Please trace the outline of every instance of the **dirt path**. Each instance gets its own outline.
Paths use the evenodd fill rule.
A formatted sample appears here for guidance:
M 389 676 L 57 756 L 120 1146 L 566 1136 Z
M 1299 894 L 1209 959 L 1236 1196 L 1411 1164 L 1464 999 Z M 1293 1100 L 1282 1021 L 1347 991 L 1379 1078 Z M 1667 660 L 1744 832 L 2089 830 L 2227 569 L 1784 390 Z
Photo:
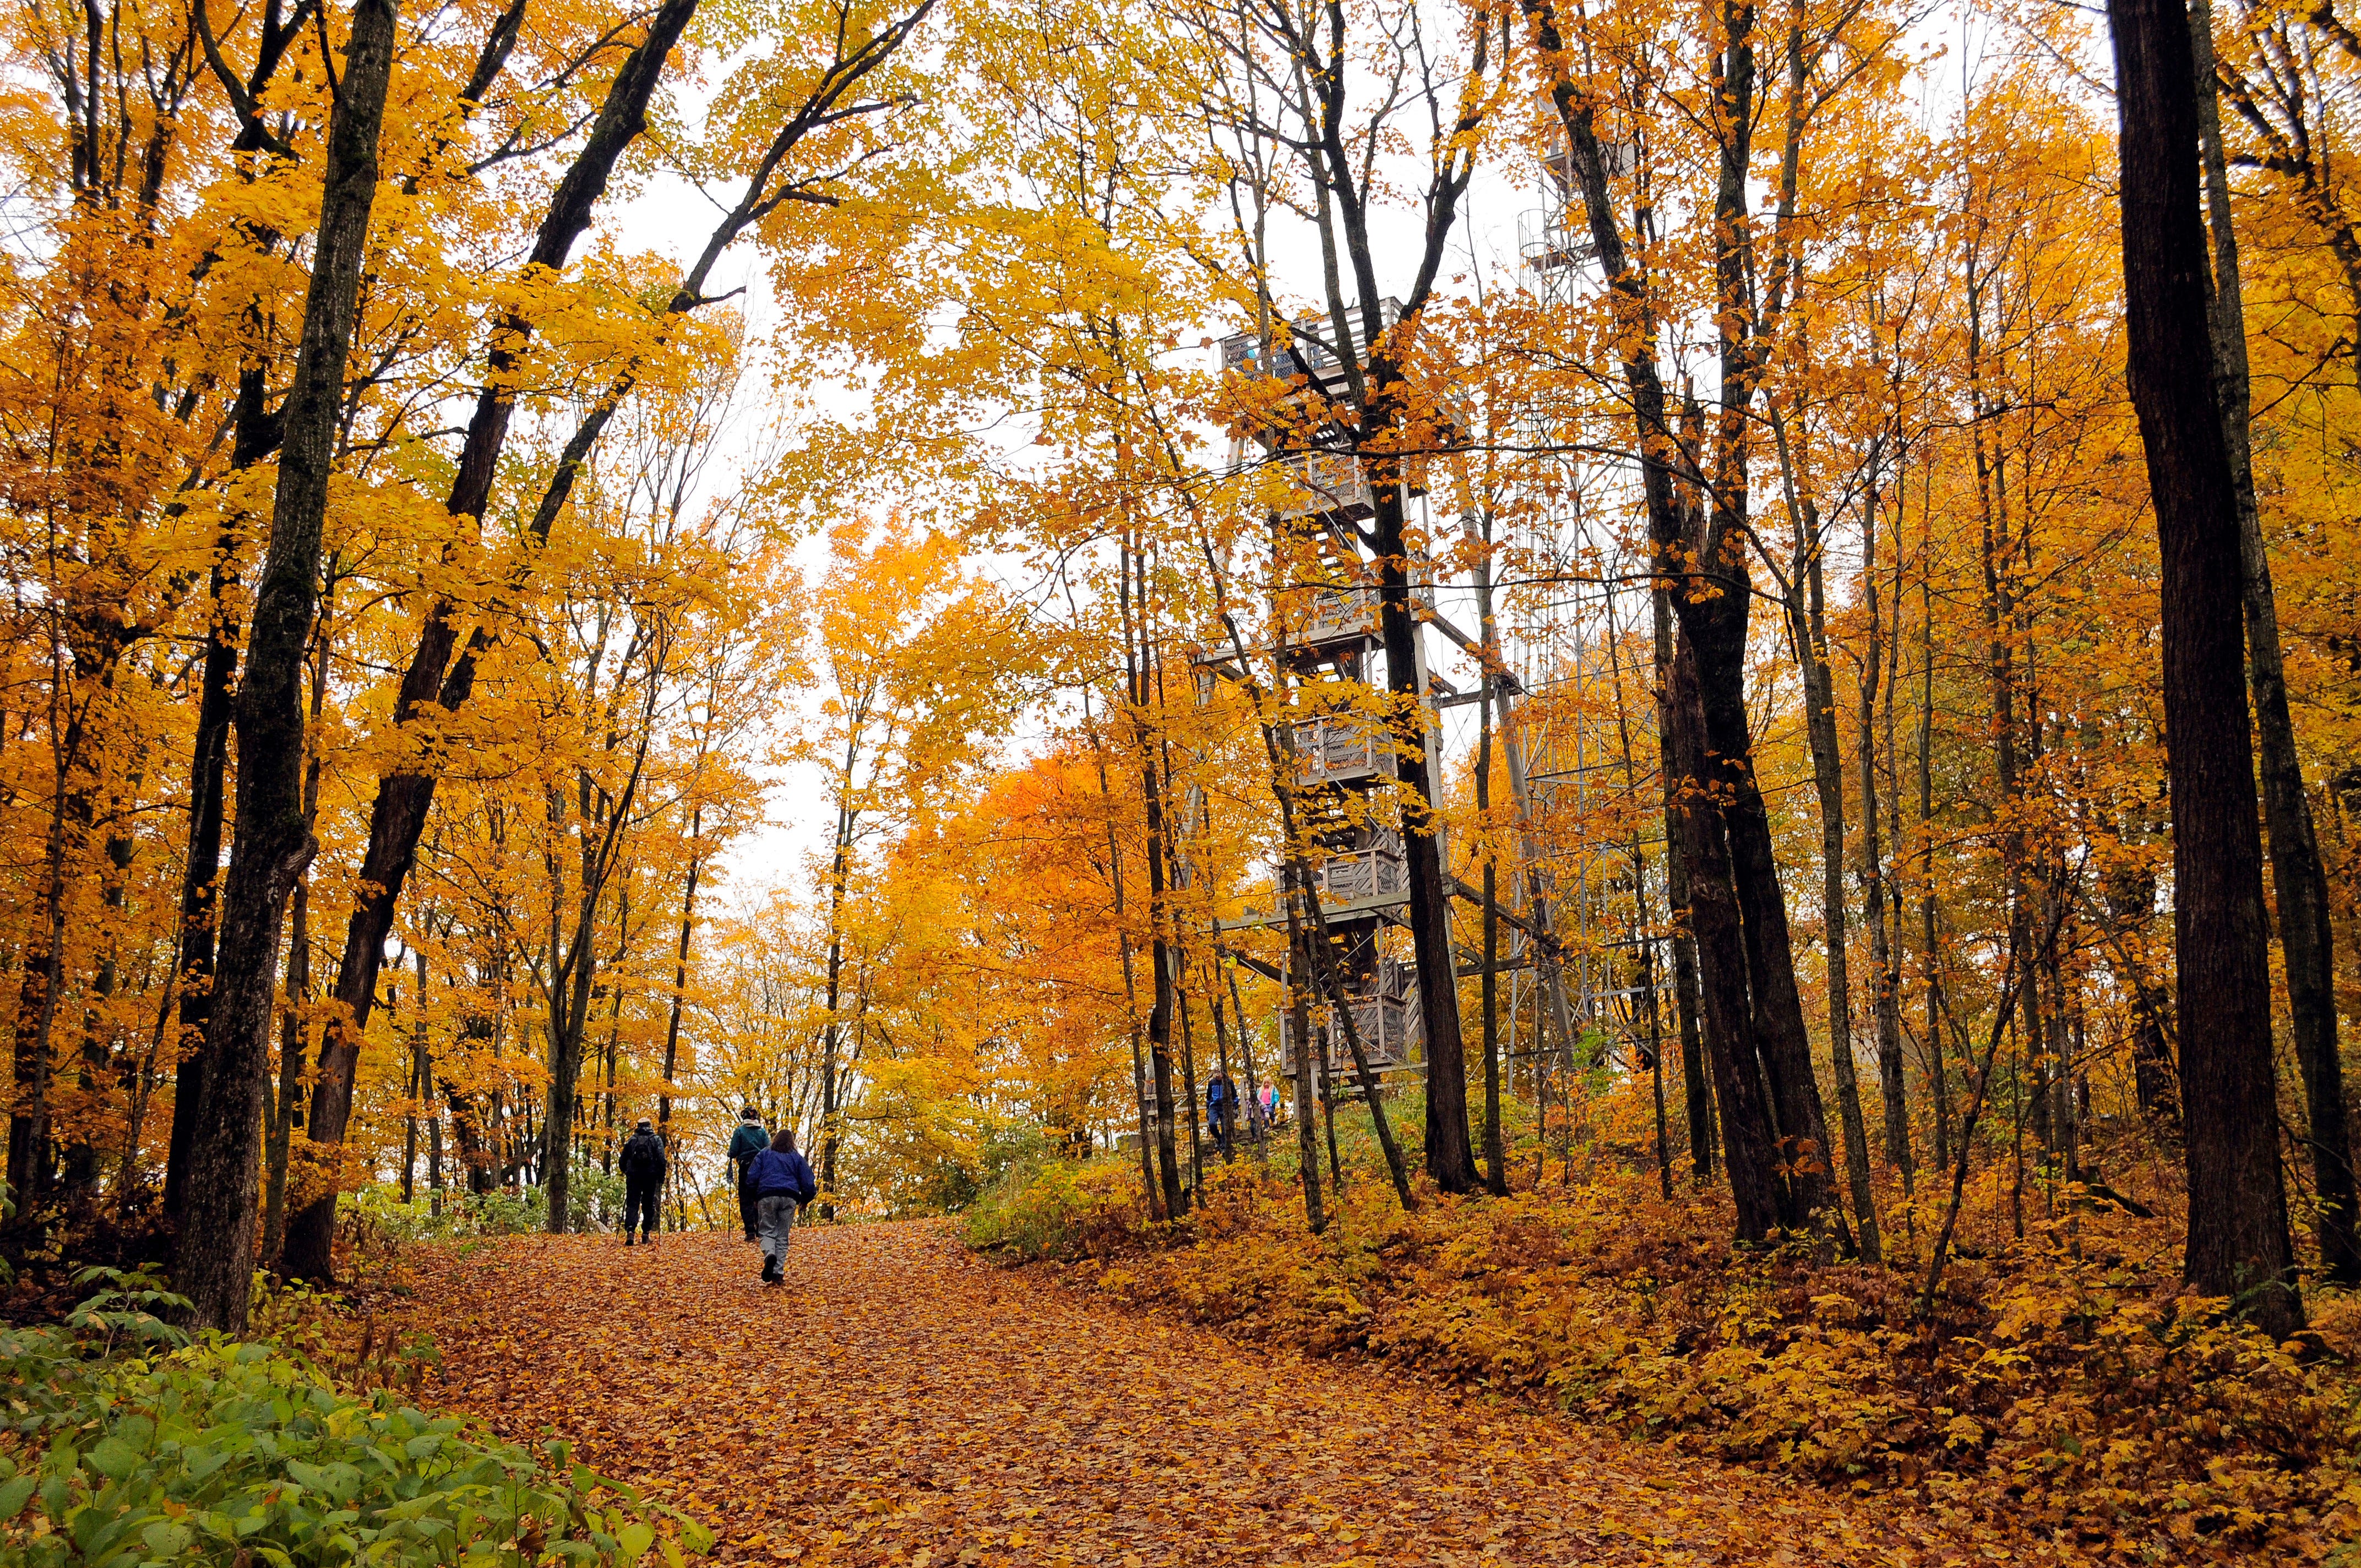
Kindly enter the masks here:
M 938 1225 L 899 1224 L 797 1231 L 785 1289 L 760 1288 L 756 1250 L 728 1237 L 686 1234 L 629 1251 L 612 1238 L 530 1238 L 419 1253 L 413 1303 L 445 1358 L 433 1398 L 482 1417 L 513 1439 L 555 1427 L 598 1470 L 649 1486 L 716 1527 L 723 1561 L 926 1564 L 1416 1563 L 1799 1563 L 1927 1561 L 1927 1555 L 1765 1481 L 1414 1386 L 1367 1369 L 1240 1350 L 1211 1332 L 1143 1318 L 972 1259 Z

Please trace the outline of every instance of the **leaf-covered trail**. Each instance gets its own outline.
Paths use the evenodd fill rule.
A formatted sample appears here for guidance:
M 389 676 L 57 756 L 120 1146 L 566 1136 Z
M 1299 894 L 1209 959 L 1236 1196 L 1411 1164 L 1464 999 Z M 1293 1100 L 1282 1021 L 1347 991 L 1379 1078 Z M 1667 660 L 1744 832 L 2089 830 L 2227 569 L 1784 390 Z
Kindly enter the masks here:
M 1862 1563 L 1926 1560 L 1872 1524 L 1763 1480 L 1407 1383 L 1369 1368 L 1239 1349 L 1212 1332 L 1131 1313 L 970 1257 L 939 1225 L 895 1224 L 796 1230 L 785 1288 L 761 1288 L 757 1250 L 730 1237 L 675 1234 L 643 1250 L 608 1237 L 535 1238 L 418 1253 L 412 1305 L 444 1356 L 435 1398 L 522 1440 L 553 1427 L 600 1471 L 649 1487 L 715 1526 L 723 1561 L 935 1564 Z

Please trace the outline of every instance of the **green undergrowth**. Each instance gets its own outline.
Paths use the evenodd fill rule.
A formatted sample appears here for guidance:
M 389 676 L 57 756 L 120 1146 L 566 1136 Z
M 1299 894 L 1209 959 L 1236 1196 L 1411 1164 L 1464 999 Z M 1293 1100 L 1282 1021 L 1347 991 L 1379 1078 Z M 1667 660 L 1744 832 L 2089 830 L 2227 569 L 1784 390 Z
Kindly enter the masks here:
M 1809 1247 L 1738 1248 L 1722 1194 L 1664 1199 L 1653 1176 L 1620 1171 L 1501 1199 L 1451 1200 L 1426 1189 L 1417 1212 L 1402 1213 L 1380 1175 L 1353 1170 L 1323 1235 L 1309 1234 L 1294 1182 L 1248 1161 L 1210 1174 L 1202 1201 L 1179 1224 L 1149 1223 L 1140 1207 L 1137 1168 L 1099 1160 L 1013 1172 L 965 1216 L 970 1245 L 1010 1259 L 1047 1259 L 1073 1285 L 1218 1326 L 1233 1336 L 1324 1354 L 1378 1358 L 1414 1375 L 1551 1402 L 1588 1420 L 1696 1453 L 1863 1493 L 1905 1496 L 1939 1514 L 1964 1510 L 2102 1556 L 2155 1562 L 2246 1552 L 2360 1565 L 2361 1300 L 2316 1289 L 2307 1340 L 2279 1346 L 2210 1302 L 2180 1296 L 2165 1223 L 2068 1205 L 2070 1218 L 1974 1248 L 1948 1270 L 1931 1322 L 1918 1310 L 1924 1263 L 1903 1255 L 1893 1268 L 1817 1257 Z M 1898 1255 L 1927 1216 L 1897 1214 Z
M 562 1442 L 534 1451 L 494 1440 L 460 1420 L 417 1409 L 389 1387 L 360 1394 L 338 1385 L 295 1339 L 285 1344 L 189 1337 L 164 1320 L 185 1305 L 151 1275 L 91 1268 L 82 1279 L 99 1289 L 62 1323 L 0 1330 L 0 1565 L 51 1568 L 218 1563 L 229 1568 L 340 1564 L 632 1564 L 653 1555 L 674 1566 L 711 1543 L 701 1526 L 573 1463 Z

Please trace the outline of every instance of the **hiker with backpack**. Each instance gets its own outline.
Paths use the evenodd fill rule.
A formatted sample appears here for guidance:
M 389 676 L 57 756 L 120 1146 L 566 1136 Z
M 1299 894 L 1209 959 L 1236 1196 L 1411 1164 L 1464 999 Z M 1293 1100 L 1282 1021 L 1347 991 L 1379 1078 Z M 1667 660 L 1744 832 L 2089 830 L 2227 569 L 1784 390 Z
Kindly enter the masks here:
M 659 1194 L 668 1163 L 662 1140 L 656 1135 L 652 1120 L 641 1117 L 633 1135 L 624 1145 L 617 1164 L 625 1179 L 624 1237 L 626 1246 L 632 1245 L 635 1223 L 641 1231 L 642 1245 L 651 1244 L 659 1220 Z
M 752 1184 L 752 1166 L 757 1157 L 770 1146 L 770 1136 L 756 1108 L 750 1104 L 743 1108 L 741 1119 L 729 1146 L 727 1159 L 737 1168 L 737 1194 L 744 1238 L 749 1243 L 760 1242 L 756 1194 Z
M 796 1149 L 792 1128 L 783 1125 L 773 1137 L 769 1146 L 752 1159 L 750 1184 L 755 1190 L 760 1233 L 765 1257 L 761 1277 L 765 1285 L 782 1284 L 791 1232 L 799 1208 L 812 1201 L 818 1190 L 809 1164 Z

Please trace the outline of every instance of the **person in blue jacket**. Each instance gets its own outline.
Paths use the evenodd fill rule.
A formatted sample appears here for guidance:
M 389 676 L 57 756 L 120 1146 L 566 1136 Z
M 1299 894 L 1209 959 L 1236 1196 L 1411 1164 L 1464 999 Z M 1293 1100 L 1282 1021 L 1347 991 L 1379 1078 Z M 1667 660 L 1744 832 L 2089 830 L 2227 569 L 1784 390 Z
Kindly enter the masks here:
M 796 1148 L 792 1128 L 784 1124 L 773 1137 L 769 1146 L 754 1157 L 748 1180 L 755 1194 L 764 1262 L 761 1277 L 765 1284 L 783 1284 L 785 1261 L 797 1210 L 816 1196 L 816 1183 L 807 1161 Z
M 1206 1080 L 1205 1095 L 1209 1127 L 1220 1157 L 1226 1161 L 1232 1157 L 1232 1142 L 1235 1133 L 1237 1109 L 1235 1092 L 1226 1073 L 1216 1069 Z

